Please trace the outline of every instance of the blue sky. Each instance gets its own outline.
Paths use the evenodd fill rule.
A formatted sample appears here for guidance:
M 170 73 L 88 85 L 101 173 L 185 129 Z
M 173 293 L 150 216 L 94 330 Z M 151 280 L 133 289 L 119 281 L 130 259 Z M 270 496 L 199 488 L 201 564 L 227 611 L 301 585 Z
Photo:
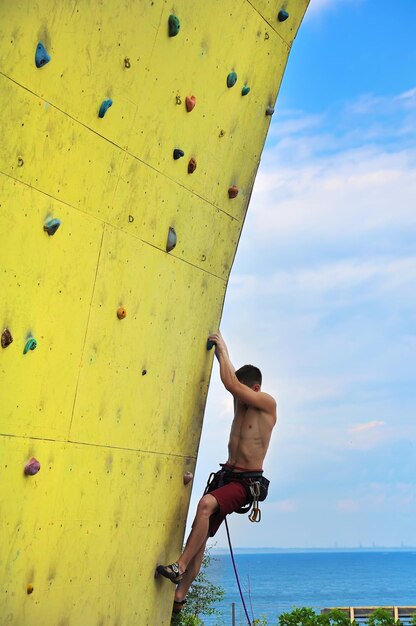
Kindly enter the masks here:
M 234 545 L 248 547 L 273 546 L 285 547 L 384 546 L 416 545 L 416 216 L 415 204 L 416 192 L 416 0 L 312 0 L 292 50 L 271 125 L 227 293 L 221 328 L 236 367 L 248 361 L 260 365 L 264 378 L 263 389 L 278 397 L 279 419 L 264 470 L 272 481 L 270 500 L 264 504 L 262 524 L 251 524 L 245 516 L 234 515 L 229 522 Z M 233 403 L 219 382 L 218 367 L 214 364 L 190 512 L 191 517 L 207 476 L 227 455 L 227 441 Z M 217 535 L 217 546 L 227 545 L 223 530 Z

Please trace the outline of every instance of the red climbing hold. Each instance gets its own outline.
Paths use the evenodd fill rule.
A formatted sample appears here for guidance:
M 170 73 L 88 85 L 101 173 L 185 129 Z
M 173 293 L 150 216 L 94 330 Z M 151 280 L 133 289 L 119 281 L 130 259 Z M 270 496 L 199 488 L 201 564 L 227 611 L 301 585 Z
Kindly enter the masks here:
M 195 159 L 193 158 L 191 158 L 188 163 L 188 173 L 191 174 L 196 170 L 197 164 Z
M 127 312 L 125 308 L 123 307 L 119 307 L 117 310 L 117 316 L 119 320 L 120 320 L 124 319 L 127 315 Z
M 9 329 L 5 328 L 1 336 L 1 347 L 4 348 L 8 347 L 13 341 L 13 338 Z
M 196 97 L 194 96 L 186 96 L 185 101 L 186 108 L 188 112 L 191 112 L 194 108 L 196 104 Z
M 228 189 L 228 195 L 230 199 L 232 199 L 236 197 L 238 195 L 239 191 L 238 187 L 234 185 Z
M 24 474 L 28 476 L 34 475 L 38 473 L 41 467 L 41 466 L 38 460 L 33 457 L 26 463 L 24 470 Z
M 188 471 L 184 473 L 183 479 L 184 485 L 185 485 L 189 484 L 192 480 L 193 478 L 193 474 L 190 472 Z

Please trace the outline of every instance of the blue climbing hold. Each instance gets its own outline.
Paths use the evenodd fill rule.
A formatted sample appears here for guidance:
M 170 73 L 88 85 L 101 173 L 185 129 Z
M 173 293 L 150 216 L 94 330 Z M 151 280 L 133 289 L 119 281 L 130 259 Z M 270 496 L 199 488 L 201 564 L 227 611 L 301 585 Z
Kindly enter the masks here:
M 177 237 L 175 229 L 173 227 L 169 227 L 167 242 L 166 247 L 166 251 L 169 252 L 174 249 L 177 243 Z
M 27 340 L 27 341 L 24 348 L 23 354 L 25 354 L 30 350 L 32 351 L 36 349 L 37 345 L 37 342 L 35 338 L 31 337 Z
M 234 86 L 236 84 L 237 80 L 237 76 L 236 72 L 232 71 L 234 72 L 230 72 L 227 77 L 227 87 L 230 88 Z
M 206 344 L 207 350 L 210 350 L 215 346 L 215 342 L 209 339 L 207 341 L 207 346 Z
M 102 102 L 98 115 L 102 119 L 105 115 L 108 109 L 111 107 L 113 103 L 112 99 L 107 99 Z
M 173 157 L 176 161 L 177 160 L 185 155 L 184 151 L 180 149 L 174 149 L 173 153 Z
M 54 235 L 61 224 L 61 221 L 57 218 L 52 218 L 47 221 L 44 225 L 44 231 L 48 233 L 49 237 Z
M 41 68 L 49 62 L 50 62 L 51 58 L 44 46 L 40 41 L 37 45 L 35 55 L 35 63 L 37 68 Z
M 288 19 L 289 15 L 289 14 L 285 9 L 284 11 L 283 9 L 279 11 L 278 16 L 278 20 L 279 22 L 283 22 Z

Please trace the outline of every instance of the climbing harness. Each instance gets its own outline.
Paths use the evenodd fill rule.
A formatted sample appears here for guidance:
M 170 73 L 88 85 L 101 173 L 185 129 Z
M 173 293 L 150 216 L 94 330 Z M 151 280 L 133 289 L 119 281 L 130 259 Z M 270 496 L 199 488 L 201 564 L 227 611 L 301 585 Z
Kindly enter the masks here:
M 233 472 L 222 465 L 222 469 L 215 473 L 210 473 L 204 494 L 208 493 L 225 485 L 231 482 L 238 482 L 242 483 L 246 490 L 248 503 L 235 512 L 239 514 L 244 514 L 248 513 L 249 520 L 254 523 L 259 523 L 261 520 L 261 513 L 259 503 L 265 500 L 267 496 L 270 481 L 264 477 L 262 471 L 249 471 Z

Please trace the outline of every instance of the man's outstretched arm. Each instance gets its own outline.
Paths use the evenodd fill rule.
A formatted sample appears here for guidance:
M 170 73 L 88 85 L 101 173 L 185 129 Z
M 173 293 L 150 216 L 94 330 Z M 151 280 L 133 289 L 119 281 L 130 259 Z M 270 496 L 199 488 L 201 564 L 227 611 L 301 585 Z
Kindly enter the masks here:
M 249 405 L 268 412 L 275 410 L 276 404 L 275 400 L 270 395 L 260 391 L 255 391 L 239 381 L 235 373 L 235 369 L 230 359 L 227 347 L 223 338 L 220 332 L 209 335 L 209 339 L 215 344 L 215 352 L 219 362 L 220 370 L 220 378 L 226 389 L 235 397 L 245 404 Z

